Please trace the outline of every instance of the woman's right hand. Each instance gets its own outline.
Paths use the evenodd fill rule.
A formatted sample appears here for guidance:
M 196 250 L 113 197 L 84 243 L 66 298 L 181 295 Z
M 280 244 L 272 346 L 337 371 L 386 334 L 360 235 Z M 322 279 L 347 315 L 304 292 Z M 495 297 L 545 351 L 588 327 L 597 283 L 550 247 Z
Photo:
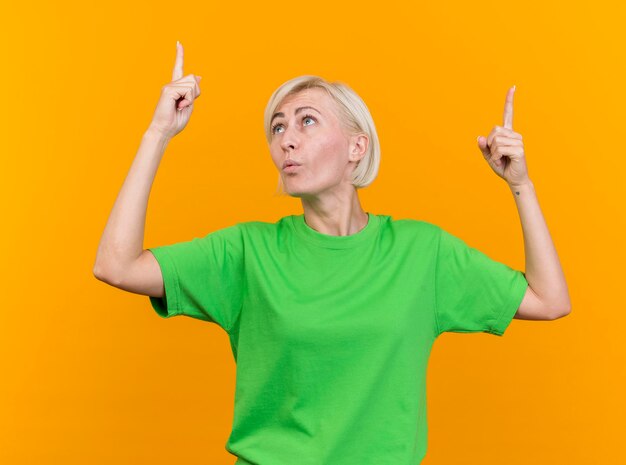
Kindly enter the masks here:
M 195 76 L 191 74 L 183 77 L 183 45 L 177 42 L 177 54 L 172 76 L 172 81 L 162 87 L 161 95 L 150 125 L 150 129 L 159 132 L 168 138 L 172 138 L 184 129 L 192 113 L 194 100 L 199 97 L 201 92 L 199 86 L 201 76 Z

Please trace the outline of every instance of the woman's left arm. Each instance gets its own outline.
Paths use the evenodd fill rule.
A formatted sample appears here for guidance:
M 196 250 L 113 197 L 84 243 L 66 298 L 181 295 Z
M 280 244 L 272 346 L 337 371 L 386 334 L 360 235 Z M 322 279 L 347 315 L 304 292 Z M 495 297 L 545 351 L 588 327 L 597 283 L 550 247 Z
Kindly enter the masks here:
M 534 186 L 528 175 L 522 136 L 512 130 L 513 110 L 513 97 L 515 90 L 514 85 L 507 93 L 504 111 L 504 127 L 495 126 L 487 138 L 478 136 L 478 145 L 485 159 L 496 174 L 507 182 L 515 199 L 523 230 L 526 265 L 525 277 L 530 285 L 515 317 L 520 319 L 543 320 L 550 320 L 562 317 L 571 312 L 571 304 L 567 285 L 558 256 L 542 212 L 539 205 Z

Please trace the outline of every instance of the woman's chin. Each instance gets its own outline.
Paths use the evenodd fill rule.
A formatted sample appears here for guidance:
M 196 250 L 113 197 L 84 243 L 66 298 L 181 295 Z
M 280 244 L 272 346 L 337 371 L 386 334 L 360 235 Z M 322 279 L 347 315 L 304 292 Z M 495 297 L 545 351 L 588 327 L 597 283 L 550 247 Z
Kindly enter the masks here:
M 285 190 L 285 192 L 288 196 L 296 198 L 300 198 L 306 195 L 306 192 L 295 191 Z
M 306 191 L 305 191 L 300 187 L 295 186 L 295 183 L 292 182 L 292 180 L 286 180 L 286 183 L 284 179 L 283 180 L 283 189 L 285 193 L 286 194 L 292 197 L 301 197 L 302 195 L 306 195 Z
M 312 195 L 308 192 L 300 189 L 294 189 L 284 188 L 284 190 L 285 194 L 291 197 L 298 198 L 302 198 L 309 197 Z
M 287 179 L 283 178 L 282 183 L 283 187 L 282 188 L 286 195 L 293 197 L 307 199 L 311 199 L 315 198 L 320 195 L 320 193 L 326 190 L 325 188 L 321 188 L 318 186 L 313 187 L 309 185 L 305 186 L 303 182 L 299 182 L 295 179 Z

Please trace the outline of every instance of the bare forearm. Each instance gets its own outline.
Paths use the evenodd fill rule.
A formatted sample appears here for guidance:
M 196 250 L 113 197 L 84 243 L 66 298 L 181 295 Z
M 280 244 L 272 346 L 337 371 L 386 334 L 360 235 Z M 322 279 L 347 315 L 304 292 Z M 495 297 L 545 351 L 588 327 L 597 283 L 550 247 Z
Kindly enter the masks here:
M 556 250 L 542 212 L 540 208 L 533 182 L 529 181 L 521 185 L 509 186 L 514 196 L 523 230 L 526 265 L 525 275 L 530 286 L 540 299 L 556 313 L 568 313 L 571 308 L 570 299 L 567 285 Z
M 94 274 L 99 277 L 109 277 L 114 276 L 140 255 L 143 251 L 144 228 L 149 195 L 159 165 L 169 139 L 160 133 L 149 128 L 142 137 L 140 146 L 118 195 L 110 214 L 99 244 L 94 269 Z

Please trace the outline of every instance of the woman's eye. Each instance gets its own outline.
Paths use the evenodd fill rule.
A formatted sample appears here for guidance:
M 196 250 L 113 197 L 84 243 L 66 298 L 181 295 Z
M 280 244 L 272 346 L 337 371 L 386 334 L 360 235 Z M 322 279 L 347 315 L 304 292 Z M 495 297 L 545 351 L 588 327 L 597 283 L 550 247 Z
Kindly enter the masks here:
M 315 122 L 317 121 L 316 118 L 309 114 L 305 114 L 302 121 L 311 120 Z
M 282 124 L 278 123 L 273 126 L 272 125 L 271 132 L 272 134 L 276 134 L 278 128 L 282 127 Z M 316 121 L 315 118 L 309 115 L 305 115 L 302 119 L 304 121 L 308 120 L 315 121 Z

